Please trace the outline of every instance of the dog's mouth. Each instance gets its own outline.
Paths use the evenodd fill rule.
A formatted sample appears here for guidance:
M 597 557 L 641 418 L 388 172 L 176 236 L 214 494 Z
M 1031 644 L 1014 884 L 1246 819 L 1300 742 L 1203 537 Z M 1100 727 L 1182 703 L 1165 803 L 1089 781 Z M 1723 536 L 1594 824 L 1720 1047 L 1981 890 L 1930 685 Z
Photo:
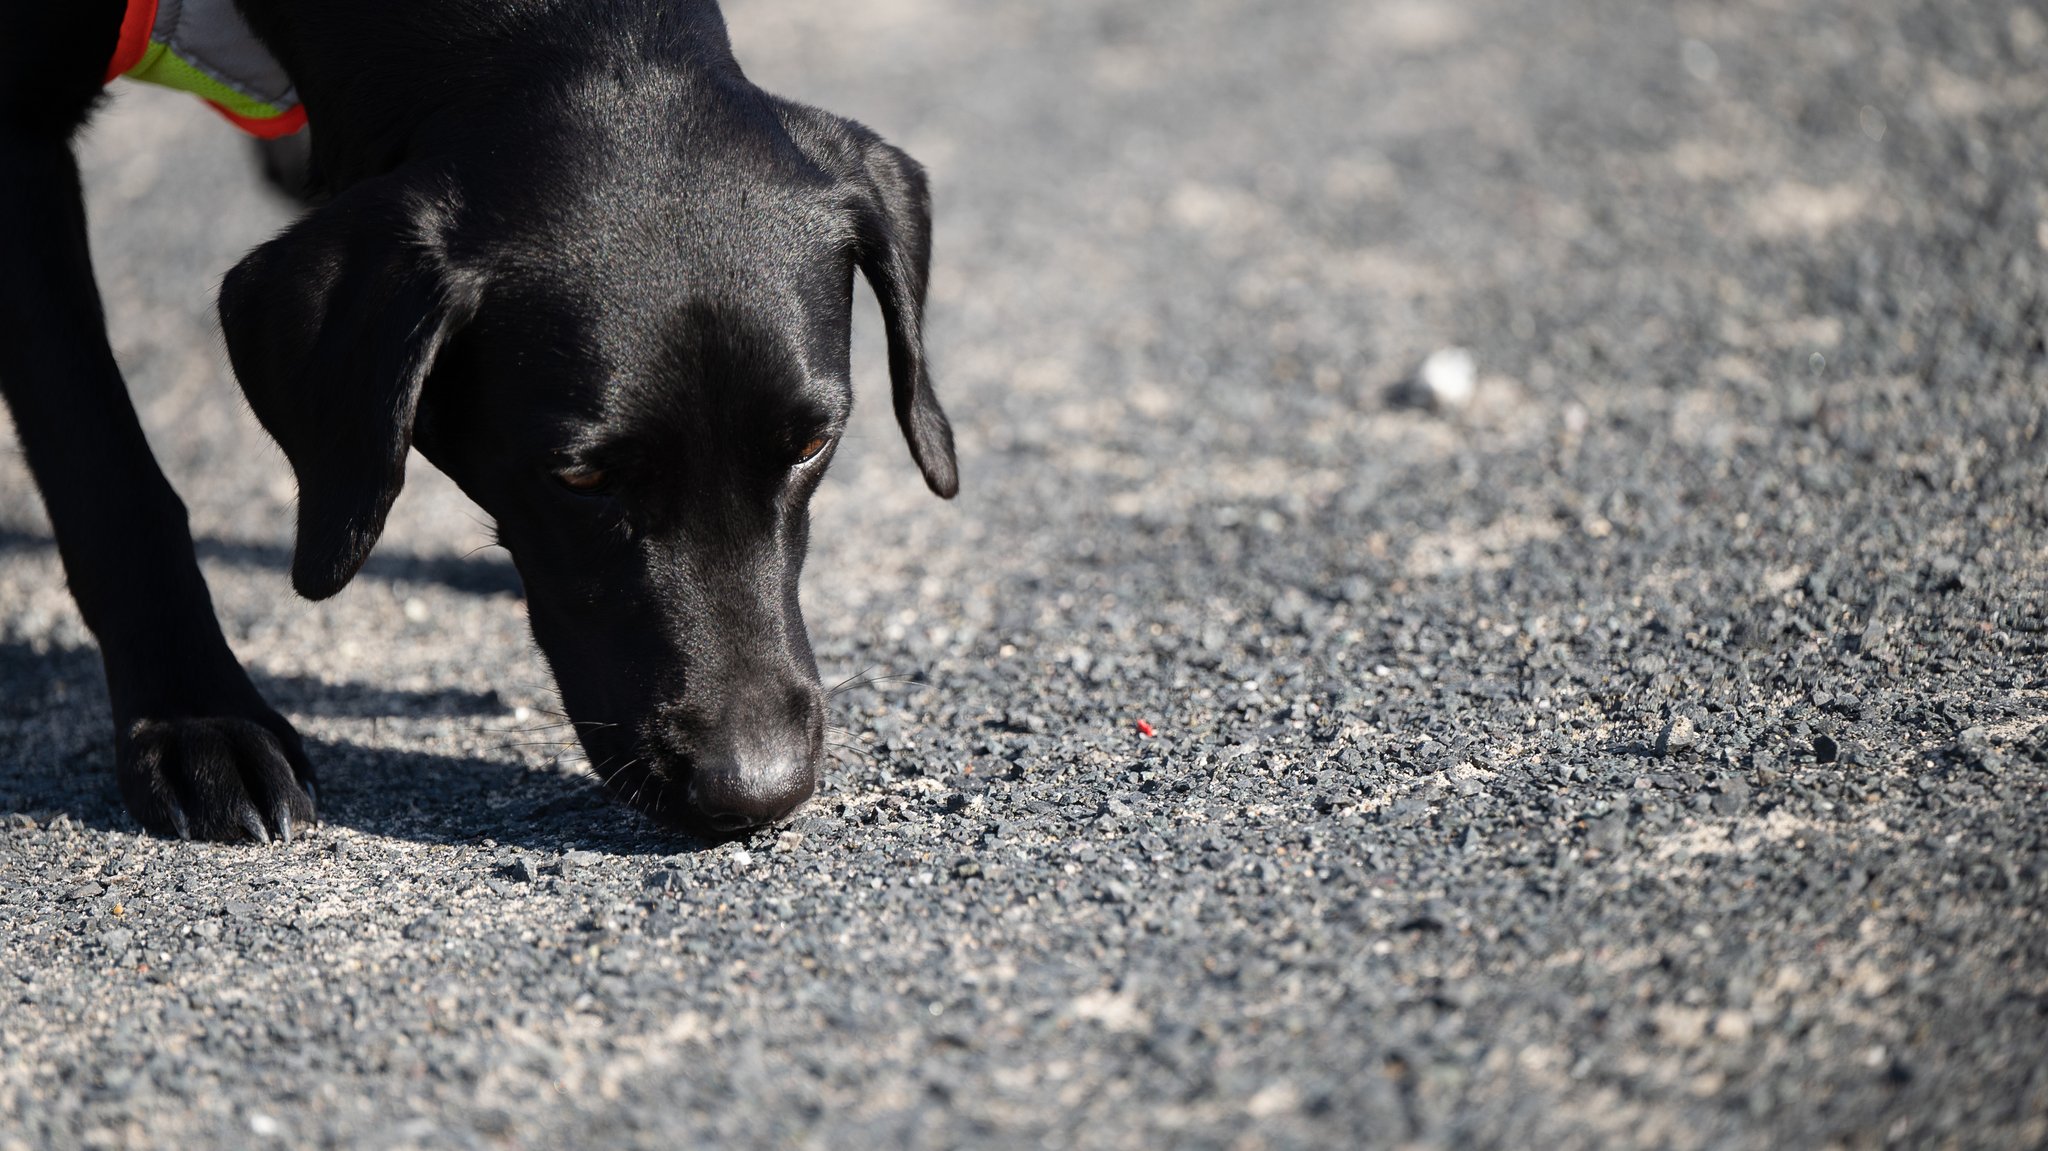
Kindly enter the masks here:
M 587 748 L 590 764 L 603 789 L 610 798 L 642 812 L 668 826 L 679 826 L 688 816 L 686 797 L 687 785 L 659 767 L 633 755 L 604 757 Z

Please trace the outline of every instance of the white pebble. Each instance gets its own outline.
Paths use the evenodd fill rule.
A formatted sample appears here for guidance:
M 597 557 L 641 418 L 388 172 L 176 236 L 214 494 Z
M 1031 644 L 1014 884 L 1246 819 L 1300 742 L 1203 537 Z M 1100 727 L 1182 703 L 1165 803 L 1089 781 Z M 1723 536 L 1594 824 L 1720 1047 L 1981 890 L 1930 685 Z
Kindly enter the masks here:
M 1470 402 L 1476 390 L 1477 367 L 1473 355 L 1464 348 L 1450 347 L 1433 352 L 1424 362 L 1418 376 L 1424 392 L 1432 404 L 1439 408 L 1461 408 Z
M 417 623 L 426 621 L 430 614 L 428 606 L 423 599 L 413 597 L 406 600 L 403 605 L 403 615 L 410 621 Z
M 1687 72 L 1702 83 L 1712 83 L 1718 75 L 1719 65 L 1718 55 L 1710 45 L 1696 39 L 1688 39 L 1681 45 L 1681 60 Z

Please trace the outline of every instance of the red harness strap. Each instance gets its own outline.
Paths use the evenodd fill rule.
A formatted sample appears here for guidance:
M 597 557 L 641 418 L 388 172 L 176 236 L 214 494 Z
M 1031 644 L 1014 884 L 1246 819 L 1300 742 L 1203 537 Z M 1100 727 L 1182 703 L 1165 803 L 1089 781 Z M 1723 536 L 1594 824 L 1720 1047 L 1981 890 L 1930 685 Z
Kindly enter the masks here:
M 148 48 L 157 12 L 157 0 L 128 0 L 117 43 L 104 82 L 109 83 L 138 65 Z
M 243 116 L 213 101 L 207 101 L 208 105 L 230 122 L 245 132 L 260 139 L 275 139 L 296 133 L 307 126 L 307 115 L 303 105 L 295 105 L 279 116 L 259 119 Z

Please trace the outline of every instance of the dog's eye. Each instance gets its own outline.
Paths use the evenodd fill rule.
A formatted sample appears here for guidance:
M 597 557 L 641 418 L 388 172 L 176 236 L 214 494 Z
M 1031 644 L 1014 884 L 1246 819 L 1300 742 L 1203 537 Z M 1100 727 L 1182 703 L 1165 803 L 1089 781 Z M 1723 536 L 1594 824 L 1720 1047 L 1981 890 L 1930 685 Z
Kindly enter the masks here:
M 556 472 L 556 478 L 562 485 L 574 492 L 581 494 L 594 494 L 604 487 L 607 477 L 605 472 L 599 469 L 583 468 L 570 468 Z
M 823 436 L 814 438 L 804 445 L 800 451 L 798 460 L 799 464 L 808 463 L 819 455 L 829 445 L 829 439 Z

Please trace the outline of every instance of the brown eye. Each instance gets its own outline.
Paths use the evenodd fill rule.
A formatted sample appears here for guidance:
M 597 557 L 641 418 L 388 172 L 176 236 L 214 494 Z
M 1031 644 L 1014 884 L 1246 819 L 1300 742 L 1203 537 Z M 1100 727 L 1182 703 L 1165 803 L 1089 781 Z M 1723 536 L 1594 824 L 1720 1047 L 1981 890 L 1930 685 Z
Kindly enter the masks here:
M 572 491 L 582 494 L 591 494 L 601 489 L 604 485 L 607 477 L 604 471 L 597 469 L 583 469 L 574 468 L 562 470 L 556 473 L 557 480 Z
M 829 440 L 825 437 L 817 437 L 805 444 L 799 454 L 798 464 L 807 463 L 816 457 L 828 446 Z

